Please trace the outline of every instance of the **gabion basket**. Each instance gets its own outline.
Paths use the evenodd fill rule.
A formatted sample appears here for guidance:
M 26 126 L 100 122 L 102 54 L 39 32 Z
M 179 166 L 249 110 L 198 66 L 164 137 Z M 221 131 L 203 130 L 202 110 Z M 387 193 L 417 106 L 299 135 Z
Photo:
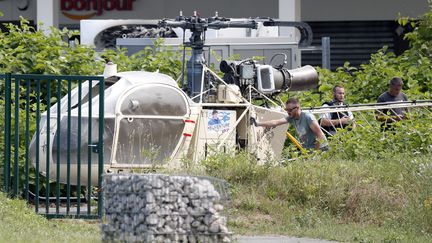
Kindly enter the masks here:
M 209 177 L 173 176 L 158 174 L 106 174 L 103 180 L 104 215 L 102 227 L 102 241 L 107 242 L 231 242 L 233 234 L 228 230 L 226 217 L 222 215 L 224 207 L 223 205 L 229 198 L 226 181 Z

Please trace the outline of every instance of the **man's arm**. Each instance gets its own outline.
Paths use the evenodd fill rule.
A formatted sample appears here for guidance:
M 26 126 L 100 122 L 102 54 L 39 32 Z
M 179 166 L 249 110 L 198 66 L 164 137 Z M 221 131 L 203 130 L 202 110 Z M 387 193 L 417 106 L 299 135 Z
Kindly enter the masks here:
M 311 122 L 309 126 L 315 135 L 317 139 L 316 146 L 315 144 L 315 149 L 320 149 L 322 143 L 326 142 L 327 141 L 325 136 L 320 127 L 317 121 L 316 122 L 315 120 Z
M 392 120 L 388 118 L 390 117 L 389 116 L 385 114 L 383 110 L 376 110 L 375 112 L 375 116 L 376 120 L 381 121 L 387 121 L 387 119 Z
M 321 125 L 324 126 L 328 127 L 341 125 L 345 124 L 349 124 L 351 120 L 348 116 L 344 116 L 339 119 L 333 119 L 325 118 L 321 118 Z
M 404 119 L 404 115 L 396 115 L 398 114 L 392 115 L 388 115 L 387 112 L 388 110 L 386 109 L 384 110 L 376 110 L 375 115 L 377 120 L 383 122 L 394 122 L 399 121 L 403 119 Z
M 272 120 L 268 121 L 264 121 L 258 122 L 257 120 L 256 124 L 257 126 L 270 127 L 274 127 L 284 124 L 288 123 L 288 122 L 285 118 L 281 118 L 281 119 Z
M 347 116 L 338 117 L 338 119 L 331 119 L 331 113 L 326 113 L 321 115 L 320 123 L 318 123 L 322 126 L 331 127 L 338 126 L 346 124 L 349 124 L 352 119 L 353 121 L 353 117 L 351 113 Z M 327 104 L 325 104 L 321 107 L 331 107 Z
M 350 122 L 352 129 L 355 129 L 356 125 L 354 118 L 354 116 L 352 112 L 350 111 L 348 111 L 348 116 L 350 120 Z

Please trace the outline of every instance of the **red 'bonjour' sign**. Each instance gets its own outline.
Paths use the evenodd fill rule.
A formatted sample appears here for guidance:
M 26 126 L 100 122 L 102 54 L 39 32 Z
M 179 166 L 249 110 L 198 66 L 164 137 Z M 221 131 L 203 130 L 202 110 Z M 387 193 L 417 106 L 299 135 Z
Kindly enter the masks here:
M 80 11 L 89 11 L 94 10 L 96 15 L 101 15 L 105 11 L 111 11 L 116 10 L 120 11 L 129 10 L 129 11 L 133 9 L 133 0 L 61 0 L 60 4 L 61 11 L 73 11 L 71 10 Z

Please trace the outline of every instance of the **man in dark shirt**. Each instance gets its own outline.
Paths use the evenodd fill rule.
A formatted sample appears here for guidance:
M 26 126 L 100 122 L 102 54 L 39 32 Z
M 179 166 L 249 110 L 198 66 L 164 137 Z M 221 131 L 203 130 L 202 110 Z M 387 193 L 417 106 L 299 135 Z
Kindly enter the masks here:
M 403 86 L 403 80 L 399 77 L 393 77 L 389 83 L 389 90 L 385 92 L 378 97 L 377 103 L 394 102 L 399 102 L 408 101 L 407 96 L 401 91 Z M 393 121 L 399 121 L 405 118 L 406 109 L 402 108 L 393 108 L 391 109 L 383 109 L 377 111 L 377 119 L 380 121 L 392 122 Z
M 318 121 L 323 131 L 326 136 L 332 136 L 336 134 L 337 129 L 344 128 L 351 125 L 350 129 L 355 127 L 354 118 L 352 112 L 348 111 L 346 112 L 332 112 L 326 113 L 321 115 L 319 121 Z M 333 89 L 333 100 L 328 102 L 323 103 L 323 107 L 342 106 L 347 104 L 344 103 L 345 97 L 345 88 L 341 85 L 335 85 Z

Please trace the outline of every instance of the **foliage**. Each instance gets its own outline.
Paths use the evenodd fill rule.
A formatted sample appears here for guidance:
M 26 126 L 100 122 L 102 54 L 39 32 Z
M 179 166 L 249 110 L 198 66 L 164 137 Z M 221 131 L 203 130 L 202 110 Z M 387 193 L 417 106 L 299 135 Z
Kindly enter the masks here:
M 173 77 L 179 76 L 181 68 L 180 58 L 180 53 L 175 52 L 168 48 L 162 47 L 162 40 L 156 40 L 153 47 L 148 47 L 128 57 L 126 49 L 105 50 L 101 53 L 97 53 L 92 47 L 78 44 L 70 45 L 63 39 L 67 39 L 77 34 L 77 32 L 66 29 L 61 30 L 54 28 L 50 28 L 50 34 L 46 35 L 42 30 L 36 30 L 30 26 L 27 20 L 21 19 L 20 25 L 8 24 L 6 26 L 9 32 L 0 32 L 0 69 L 0 73 L 48 74 L 55 75 L 98 75 L 102 73 L 105 61 L 108 60 L 112 61 L 118 65 L 120 71 L 135 71 L 144 70 L 152 72 L 158 70 Z
M 262 175 L 267 173 L 266 170 L 271 166 L 268 163 L 266 167 L 258 167 L 257 162 L 254 156 L 245 152 L 243 152 L 238 155 L 234 156 L 231 154 L 216 153 L 216 154 L 209 156 L 201 162 L 207 172 L 213 176 L 222 178 L 226 179 L 231 182 L 242 183 L 246 184 L 253 181 L 258 181 L 262 179 Z
M 95 51 L 89 47 L 79 45 L 71 46 L 63 40 L 63 36 L 70 37 L 77 33 L 66 29 L 60 30 L 55 28 L 51 28 L 51 33 L 46 36 L 42 30 L 36 31 L 33 27 L 29 26 L 29 22 L 22 18 L 20 25 L 6 24 L 8 32 L 0 32 L 0 46 L 3 46 L 0 50 L 0 73 L 48 74 L 69 75 L 67 74 L 90 75 L 102 70 L 102 63 L 94 62 L 96 55 Z
M 330 141 L 330 147 L 329 151 L 321 155 L 325 158 L 360 159 L 366 154 L 372 159 L 379 159 L 389 157 L 395 154 L 404 154 L 408 155 L 423 154 L 427 154 L 432 153 L 432 119 L 430 115 L 430 110 L 412 114 L 410 118 L 393 124 L 388 131 L 384 131 L 381 127 L 381 123 L 376 121 L 371 113 L 369 117 L 368 121 L 359 121 L 356 129 L 352 131 L 344 130 L 339 131 Z

